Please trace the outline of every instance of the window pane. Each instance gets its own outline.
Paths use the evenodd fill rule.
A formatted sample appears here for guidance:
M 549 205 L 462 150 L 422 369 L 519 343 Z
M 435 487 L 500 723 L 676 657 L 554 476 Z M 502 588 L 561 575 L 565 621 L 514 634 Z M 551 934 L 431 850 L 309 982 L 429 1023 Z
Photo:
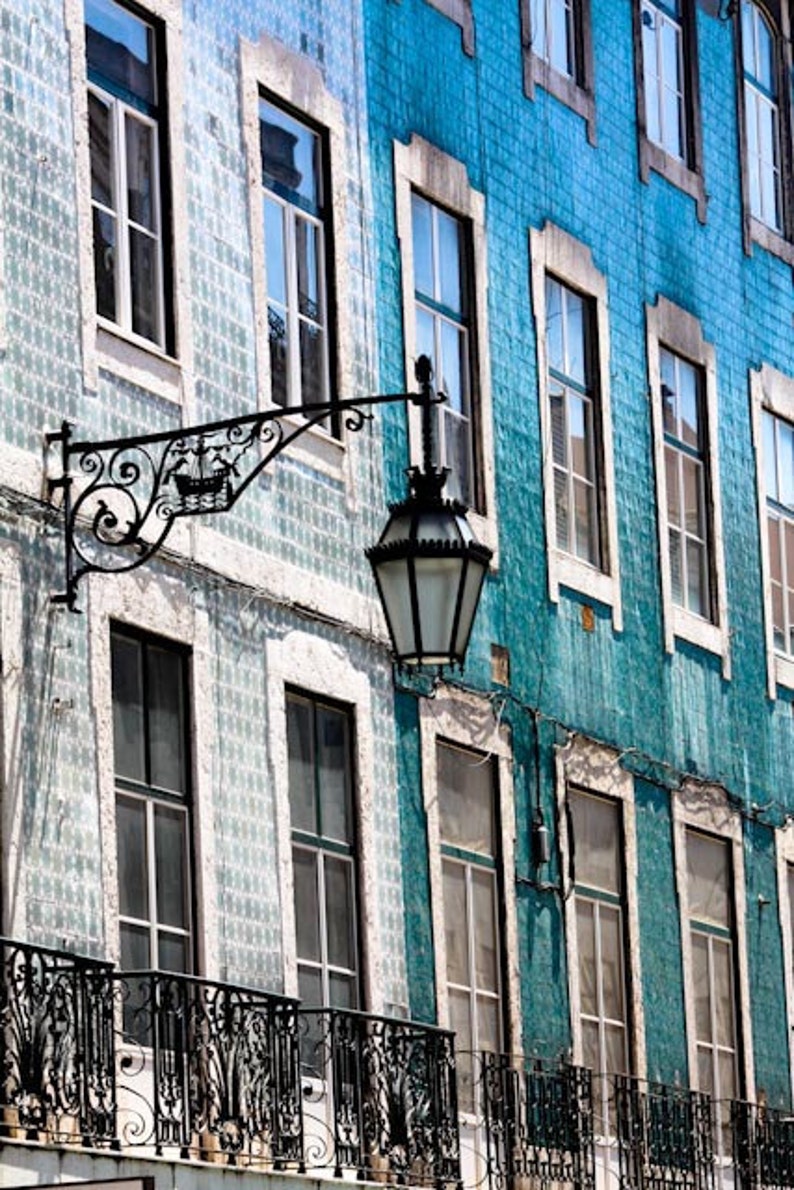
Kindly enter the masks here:
M 268 297 L 285 306 L 287 301 L 286 286 L 286 256 L 284 234 L 284 207 L 265 195 L 263 206 L 263 212 L 265 239 L 265 259 Z
M 116 247 L 117 231 L 115 218 L 111 215 L 95 208 L 93 212 L 93 239 L 97 315 L 116 321 Z
M 442 319 L 439 324 L 440 352 L 440 368 L 436 378 L 437 386 L 447 395 L 449 408 L 465 414 L 468 410 L 467 394 L 465 390 L 466 362 L 466 334 L 458 326 Z
M 112 676 L 114 727 L 114 754 L 116 775 L 143 783 L 146 778 L 145 768 L 142 651 L 138 642 L 114 635 L 111 642 L 112 656 Z
M 714 1057 L 712 1049 L 699 1046 L 697 1054 L 697 1089 L 709 1095 L 713 1095 L 715 1090 L 714 1083 L 714 1072 L 713 1063 Z
M 459 1109 L 464 1112 L 472 1112 L 474 1105 L 473 1069 L 471 1054 L 473 1043 L 469 997 L 464 993 L 449 991 L 449 1006 L 450 1028 L 455 1034 L 455 1042 Z
M 111 209 L 115 207 L 113 196 L 112 165 L 113 152 L 112 137 L 112 128 L 109 104 L 92 92 L 88 93 L 88 103 L 92 195 L 92 199 Z
M 349 766 L 350 761 L 349 718 L 345 712 L 317 705 L 316 713 L 318 782 L 320 793 L 321 817 L 321 833 L 325 837 L 349 842 L 353 840 L 351 789 Z
M 438 296 L 440 302 L 450 310 L 460 315 L 464 314 L 463 297 L 461 282 L 462 230 L 459 220 L 436 208 L 438 239 L 438 250 L 439 281 Z
M 127 192 L 128 216 L 130 220 L 152 231 L 156 230 L 156 215 L 153 198 L 153 173 L 154 163 L 153 130 L 151 126 L 127 113 L 125 117 L 127 165 Z
M 497 992 L 499 988 L 499 979 L 497 945 L 496 902 L 495 874 L 471 868 L 475 974 L 477 989 Z
M 565 374 L 583 386 L 587 384 L 585 350 L 585 309 L 584 300 L 578 293 L 565 289 L 567 366 Z
M 326 902 L 325 906 L 327 939 L 327 959 L 330 964 L 354 970 L 356 965 L 354 927 L 355 917 L 353 881 L 353 867 L 351 862 L 330 856 L 326 853 L 324 857 L 325 891 Z
M 531 26 L 532 48 L 534 53 L 545 60 L 549 58 L 546 17 L 546 7 L 545 0 L 531 0 Z
M 705 548 L 703 544 L 689 539 L 686 544 L 687 566 L 687 601 L 686 605 L 690 611 L 705 618 L 709 618 L 708 593 L 707 570 Z
M 625 1017 L 623 993 L 622 946 L 622 930 L 619 910 L 603 905 L 599 905 L 602 992 L 603 1012 L 604 1016 L 614 1021 L 623 1021 Z
M 628 1067 L 626 1049 L 626 1028 L 609 1025 L 605 1029 L 605 1045 L 606 1049 L 605 1060 L 606 1071 L 611 1074 L 625 1073 Z
M 293 872 L 297 954 L 300 959 L 307 959 L 319 962 L 321 958 L 317 872 L 317 853 L 301 848 L 293 847 Z
M 298 967 L 298 995 L 305 1007 L 323 1007 L 323 993 L 321 972 L 317 968 L 305 966 L 299 960 Z
M 287 713 L 287 735 L 289 771 L 288 779 L 292 827 L 312 833 L 320 833 L 316 815 L 313 760 L 312 727 L 312 709 L 310 703 L 288 696 L 286 705 Z
M 445 744 L 438 744 L 437 749 L 440 828 L 443 841 L 481 854 L 495 855 L 494 825 L 494 774 L 491 760 L 478 754 Z
M 96 72 L 108 82 L 148 103 L 156 103 L 156 72 L 154 68 L 154 39 L 152 27 L 112 0 L 85 0 L 86 48 L 89 69 Z
M 343 1009 L 354 1009 L 358 1007 L 357 985 L 354 977 L 332 972 L 329 976 L 329 1000 L 330 1006 Z
M 147 920 L 149 915 L 148 902 L 145 804 L 144 800 L 119 797 L 117 801 L 117 854 L 119 897 L 119 910 L 122 915 Z
M 499 1003 L 496 999 L 479 996 L 476 1001 L 477 1015 L 477 1052 L 499 1052 L 501 1047 Z
M 695 920 L 710 922 L 726 927 L 730 926 L 729 887 L 729 866 L 727 845 L 724 841 L 708 837 L 692 831 L 687 831 L 687 849 L 689 914 Z
M 288 394 L 288 364 L 289 336 L 286 312 L 271 305 L 268 310 L 268 329 L 271 381 L 271 399 L 277 406 L 286 406 Z
M 579 967 L 580 997 L 580 1012 L 594 1016 L 598 1014 L 598 1004 L 596 974 L 595 913 L 593 902 L 577 898 L 576 903 L 577 935 L 577 946 Z
M 698 1040 L 712 1042 L 711 1006 L 708 953 L 708 940 L 704 935 L 693 931 L 691 937 L 696 1034 Z
M 720 1100 L 729 1100 L 735 1098 L 737 1093 L 735 1066 L 735 1057 L 733 1053 L 720 1052 L 718 1055 L 719 1093 Z
M 158 244 L 150 235 L 130 228 L 129 235 L 131 299 L 132 305 L 132 331 L 152 341 L 157 341 L 159 337 L 158 326 L 159 269 L 158 258 Z
M 620 841 L 617 803 L 571 791 L 569 795 L 569 803 L 573 828 L 575 875 L 576 883 L 617 894 L 621 893 Z
M 120 967 L 123 972 L 149 970 L 153 965 L 150 953 L 150 935 L 147 929 L 120 922 Z
M 315 212 L 321 205 L 320 171 L 318 167 L 319 149 L 319 139 L 315 133 L 280 109 L 264 100 L 260 103 L 260 138 L 264 184 L 285 192 L 292 200 L 303 199 Z
M 183 697 L 184 693 L 184 677 L 183 658 L 177 653 L 151 645 L 147 647 L 151 785 L 178 792 L 186 792 L 185 733 Z
M 735 1043 L 733 994 L 732 956 L 730 943 L 719 939 L 712 939 L 713 972 L 716 1022 L 716 1040 L 719 1045 L 733 1048 Z
M 155 836 L 156 877 L 158 914 L 159 923 L 188 929 L 189 919 L 186 824 L 187 820 L 185 811 L 157 804 L 154 808 Z
M 779 457 L 780 465 L 779 502 L 794 511 L 794 425 L 778 420 Z
M 299 328 L 301 390 L 301 404 L 319 403 L 326 400 L 324 356 L 324 333 L 314 325 L 301 321 Z
M 157 965 L 161 970 L 180 973 L 184 973 L 190 970 L 188 943 L 188 938 L 161 931 L 158 934 L 158 961 Z
M 296 259 L 298 291 L 298 307 L 300 314 L 317 323 L 322 322 L 322 312 L 320 305 L 318 228 L 307 220 L 296 216 L 295 223 Z
M 470 987 L 468 947 L 468 925 L 466 913 L 466 901 L 465 870 L 463 865 L 446 860 L 442 863 L 447 981 Z
M 549 366 L 557 372 L 564 373 L 565 369 L 562 311 L 562 287 L 559 282 L 547 276 L 546 281 L 546 335 Z
M 414 269 L 414 284 L 416 292 L 430 298 L 434 297 L 432 246 L 432 217 L 430 204 L 424 198 L 412 193 L 412 218 Z
M 688 362 L 678 359 L 678 408 L 681 425 L 680 430 L 680 438 L 687 444 L 702 450 L 700 422 L 698 382 L 698 370 Z
M 703 479 L 703 466 L 696 460 L 685 456 L 681 458 L 683 477 L 684 507 L 685 525 L 687 532 L 701 538 L 705 536 L 703 520 L 703 501 L 702 497 Z
M 550 64 L 561 73 L 569 76 L 573 74 L 571 14 L 569 7 L 561 0 L 551 0 L 551 47 Z

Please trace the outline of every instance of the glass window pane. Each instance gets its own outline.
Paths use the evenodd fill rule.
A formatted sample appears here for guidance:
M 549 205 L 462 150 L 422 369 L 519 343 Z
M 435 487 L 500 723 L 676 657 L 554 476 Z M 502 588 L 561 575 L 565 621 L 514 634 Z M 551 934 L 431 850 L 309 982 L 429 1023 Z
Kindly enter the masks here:
M 305 405 L 320 403 L 326 399 L 324 354 L 324 333 L 317 327 L 301 320 L 299 328 L 301 403 Z
M 587 383 L 585 346 L 585 300 L 578 294 L 566 288 L 565 293 L 567 363 L 566 374 L 584 387 Z
M 333 972 L 329 976 L 329 1000 L 330 1006 L 343 1009 L 354 1009 L 358 1008 L 357 984 L 354 976 L 348 976 Z
M 146 928 L 133 926 L 121 921 L 120 926 L 120 967 L 123 972 L 151 970 L 153 963 L 150 954 L 150 934 Z
M 700 542 L 688 540 L 686 544 L 687 576 L 687 606 L 690 611 L 705 618 L 709 618 L 707 566 L 705 546 Z
M 151 231 L 156 231 L 156 212 L 154 204 L 153 178 L 154 162 L 154 135 L 152 126 L 126 112 L 125 117 L 126 139 L 127 191 L 128 215 L 130 220 Z
M 501 1040 L 499 1000 L 488 997 L 478 996 L 476 1001 L 477 1021 L 477 1043 L 476 1047 L 478 1052 L 499 1052 L 501 1048 Z
M 604 1016 L 615 1021 L 623 1021 L 625 1017 L 622 956 L 623 946 L 621 918 L 619 909 L 599 904 L 601 955 L 602 1003 Z
M 475 973 L 477 989 L 497 992 L 499 988 L 499 974 L 498 965 L 495 873 L 477 870 L 473 866 L 471 870 Z
M 703 482 L 704 478 L 702 463 L 687 456 L 681 458 L 683 478 L 684 506 L 684 521 L 687 532 L 701 538 L 705 538 L 705 527 L 703 523 Z
M 735 1057 L 734 1052 L 718 1052 L 719 1099 L 723 1101 L 736 1098 L 737 1092 Z
M 780 503 L 794 510 L 794 425 L 778 420 L 779 456 L 779 499 Z
M 573 73 L 572 34 L 571 23 L 571 10 L 563 0 L 551 0 L 551 29 L 550 64 L 561 73 L 570 77 Z
M 298 307 L 300 314 L 317 323 L 323 322 L 323 312 L 320 305 L 319 261 L 320 257 L 318 228 L 307 220 L 296 216 L 295 221 L 295 238 L 298 296 Z
M 445 926 L 446 961 L 447 981 L 465 986 L 470 986 L 468 946 L 468 928 L 466 898 L 465 869 L 463 865 L 445 859 L 442 864 L 443 876 L 443 891 Z
M 680 420 L 680 438 L 687 444 L 699 449 L 703 447 L 701 432 L 699 403 L 698 380 L 699 373 L 693 365 L 686 361 L 678 359 L 678 409 Z
M 583 1065 L 596 1072 L 600 1072 L 602 1068 L 602 1061 L 600 1052 L 598 1026 L 596 1022 L 590 1021 L 582 1021 L 582 1035 Z
M 412 213 L 414 284 L 416 292 L 430 298 L 434 297 L 432 237 L 432 216 L 431 207 L 428 201 L 416 194 L 412 194 Z
M 130 275 L 132 311 L 132 330 L 146 339 L 157 341 L 159 336 L 158 323 L 159 275 L 158 243 L 148 234 L 137 231 L 131 227 L 129 231 Z
M 158 921 L 162 924 L 188 929 L 189 924 L 189 914 L 186 828 L 187 818 L 185 811 L 162 805 L 154 805 L 156 877 Z
M 450 409 L 468 415 L 468 396 L 465 385 L 466 375 L 466 353 L 467 337 L 464 331 L 458 326 L 445 320 L 439 321 L 440 354 L 439 369 L 436 379 L 437 384 L 447 397 L 447 403 Z
M 145 760 L 142 651 L 140 643 L 114 634 L 111 641 L 112 657 L 112 686 L 113 694 L 115 771 L 117 776 L 141 782 L 146 781 Z
M 592 485 L 576 480 L 573 485 L 574 491 L 575 519 L 575 555 L 596 566 L 598 558 L 594 502 L 595 492 Z
M 320 145 L 318 136 L 306 126 L 269 102 L 262 100 L 260 104 L 260 139 L 264 185 L 285 193 L 292 200 L 302 200 L 316 212 L 322 206 L 321 173 L 319 166 Z
M 188 945 L 190 940 L 184 936 L 172 934 L 162 931 L 158 931 L 158 958 L 157 967 L 162 970 L 179 973 L 184 973 L 190 970 Z
M 354 935 L 355 915 L 352 862 L 331 856 L 326 853 L 324 857 L 325 892 L 325 908 L 327 939 L 327 959 L 330 964 L 352 970 L 356 969 L 355 939 Z
M 305 1007 L 323 1007 L 323 993 L 321 972 L 318 968 L 305 965 L 298 960 L 298 995 Z
M 469 998 L 465 993 L 449 991 L 449 1006 L 450 1028 L 455 1034 L 455 1042 L 459 1109 L 464 1112 L 471 1112 L 474 1107 L 473 1066 L 471 1055 L 473 1047 L 471 1016 L 471 1006 Z
M 156 102 L 156 71 L 154 65 L 154 32 L 152 27 L 112 0 L 85 0 L 86 50 L 89 70 L 98 74 L 102 79 L 150 104 Z
M 626 1049 L 626 1028 L 608 1025 L 605 1028 L 605 1063 L 606 1071 L 611 1074 L 626 1073 L 628 1067 Z
M 725 927 L 730 926 L 729 883 L 729 859 L 727 842 L 688 830 L 687 837 L 688 892 L 690 917 L 700 921 L 710 922 Z
M 153 786 L 178 792 L 186 792 L 184 689 L 184 667 L 182 655 L 150 644 L 147 648 L 147 688 L 149 707 L 150 762 L 151 768 L 150 781 Z
M 349 715 L 342 711 L 317 705 L 316 709 L 317 753 L 318 780 L 320 795 L 321 818 L 320 829 L 323 837 L 353 842 L 352 799 L 350 761 Z
M 676 359 L 668 350 L 660 347 L 660 372 L 663 419 L 663 426 L 666 433 L 677 435 L 678 404 L 676 392 L 677 388 Z
M 265 195 L 263 206 L 263 212 L 265 239 L 265 260 L 268 297 L 285 307 L 287 303 L 286 282 L 286 261 L 284 219 L 284 207 Z
M 284 310 L 271 305 L 268 309 L 268 335 L 270 362 L 271 388 L 271 400 L 278 406 L 286 406 L 288 401 L 288 366 L 290 337 L 288 321 Z
M 293 872 L 297 955 L 299 959 L 308 959 L 317 962 L 321 961 L 320 930 L 317 872 L 317 853 L 303 848 L 293 847 Z
M 709 1047 L 698 1046 L 697 1055 L 697 1089 L 709 1095 L 714 1095 L 714 1057 L 713 1050 Z
M 562 287 L 560 283 L 547 275 L 546 280 L 546 336 L 548 359 L 549 366 L 560 374 L 565 372 L 562 306 Z
M 93 239 L 95 286 L 96 292 L 97 314 L 112 321 L 116 321 L 116 246 L 117 230 L 115 217 L 95 208 L 93 212 Z
M 475 753 L 447 744 L 438 743 L 437 749 L 440 832 L 443 841 L 472 851 L 491 856 L 495 855 L 494 814 L 494 772 L 492 760 Z
M 691 945 L 695 1010 L 696 1034 L 698 1041 L 712 1042 L 711 1005 L 708 953 L 708 939 L 700 933 L 691 931 Z
M 110 117 L 110 104 L 95 94 L 89 91 L 88 102 L 92 199 L 109 208 L 114 209 L 112 163 L 113 159 L 112 128 Z
M 116 810 L 118 883 L 119 891 L 119 910 L 122 915 L 147 920 L 149 916 L 148 899 L 145 801 L 139 799 L 118 797 Z
M 735 1044 L 733 981 L 731 944 L 727 941 L 714 938 L 711 942 L 712 949 L 716 1031 L 716 1040 L 719 1045 L 733 1048 Z
M 766 496 L 773 499 L 778 499 L 777 466 L 777 451 L 776 420 L 770 412 L 764 411 L 762 415 L 763 435 L 763 449 L 765 484 Z
M 462 229 L 459 220 L 436 208 L 438 243 L 439 288 L 438 298 L 443 305 L 453 312 L 461 316 L 465 313 L 461 281 L 462 237 Z
M 304 700 L 288 696 L 286 704 L 287 715 L 288 779 L 292 828 L 318 834 L 315 799 L 312 726 L 312 706 Z
M 547 61 L 549 57 L 546 16 L 546 5 L 545 0 L 531 0 L 531 27 L 532 49 L 536 55 Z
M 579 974 L 580 1012 L 596 1017 L 598 1011 L 595 929 L 595 911 L 593 903 L 577 897 L 576 901 L 577 943 Z
M 569 801 L 573 831 L 575 873 L 576 883 L 620 895 L 622 884 L 620 854 L 620 840 L 618 808 L 616 803 L 570 790 Z

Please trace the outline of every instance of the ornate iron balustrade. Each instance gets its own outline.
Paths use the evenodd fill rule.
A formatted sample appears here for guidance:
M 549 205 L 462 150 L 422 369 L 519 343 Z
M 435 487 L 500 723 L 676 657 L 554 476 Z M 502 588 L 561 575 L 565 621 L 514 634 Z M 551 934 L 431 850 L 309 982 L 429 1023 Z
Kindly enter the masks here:
M 744 1190 L 781 1190 L 794 1187 L 794 1113 L 771 1109 L 764 1106 L 735 1101 L 731 1106 L 731 1119 L 733 1139 L 733 1155 L 738 1185 Z
M 488 1186 L 498 1188 L 515 1185 L 517 1179 L 528 1179 L 532 1187 L 567 1186 L 575 1190 L 591 1190 L 595 1185 L 592 1082 L 591 1071 L 568 1063 L 534 1058 L 518 1059 L 509 1055 L 482 1053 L 476 1059 L 478 1099 L 484 1130 Z
M 338 1177 L 347 1169 L 356 1170 L 358 1177 L 440 1187 L 460 1185 L 460 1160 L 454 1042 L 453 1034 L 430 1026 L 348 1010 L 322 1009 L 301 1011 L 303 1078 L 306 1107 L 306 1167 L 331 1167 Z
M 713 1104 L 708 1096 L 699 1092 L 652 1082 L 645 1083 L 628 1076 L 614 1076 L 615 1117 L 621 1188 L 630 1190 L 713 1190 L 715 1169 Z
M 282 1168 L 287 1164 L 302 1165 L 303 1134 L 296 1001 L 257 991 L 188 976 L 156 972 L 111 975 L 110 982 L 118 1032 L 116 1043 L 118 1135 L 121 1146 L 148 1146 L 156 1153 L 222 1159 L 231 1164 L 257 1162 Z
M 115 1133 L 115 1100 L 112 1021 L 106 994 L 109 965 L 46 948 L 0 939 L 2 970 L 0 974 L 0 1135 L 88 1144 L 111 1144 Z

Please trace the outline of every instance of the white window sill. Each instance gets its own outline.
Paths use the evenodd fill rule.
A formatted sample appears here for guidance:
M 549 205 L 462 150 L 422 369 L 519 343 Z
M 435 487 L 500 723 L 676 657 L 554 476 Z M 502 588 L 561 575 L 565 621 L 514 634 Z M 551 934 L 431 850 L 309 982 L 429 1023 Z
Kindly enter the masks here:
M 677 606 L 672 607 L 673 633 L 676 638 L 682 639 L 722 658 L 723 662 L 723 675 L 728 678 L 728 649 L 726 635 L 720 626 L 714 624 L 695 614 Z
M 336 480 L 342 479 L 346 452 L 345 439 L 335 437 L 320 425 L 313 425 L 303 430 L 299 435 L 286 449 L 286 453 L 289 457 L 314 470 Z M 285 412 L 282 422 L 286 436 L 305 423 L 305 419 L 298 408 Z M 340 427 L 344 433 L 344 415 L 340 415 Z M 270 406 L 275 410 L 281 408 L 277 406 Z
M 789 657 L 775 652 L 774 659 L 774 666 L 775 680 L 778 685 L 783 686 L 790 689 L 794 689 L 794 657 Z
M 128 334 L 114 324 L 99 319 L 96 330 L 96 359 L 98 368 L 111 373 L 126 381 L 178 406 L 182 406 L 182 370 L 179 362 L 165 354 L 157 345 L 132 334 Z
M 613 626 L 617 632 L 622 630 L 622 614 L 619 585 L 618 581 L 611 575 L 604 572 L 574 556 L 557 550 L 555 560 L 556 580 L 558 585 L 571 589 L 611 608 L 613 613 Z

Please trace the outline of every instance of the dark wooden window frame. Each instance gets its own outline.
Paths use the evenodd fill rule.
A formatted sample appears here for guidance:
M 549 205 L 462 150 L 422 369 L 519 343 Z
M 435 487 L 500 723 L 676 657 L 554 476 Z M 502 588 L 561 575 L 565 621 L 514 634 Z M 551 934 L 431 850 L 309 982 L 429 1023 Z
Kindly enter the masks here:
M 746 254 L 751 255 L 754 243 L 786 261 L 789 265 L 794 265 L 794 118 L 791 97 L 791 79 L 794 68 L 788 11 L 785 0 L 752 1 L 767 18 L 774 38 L 776 78 L 779 108 L 779 127 L 781 158 L 781 179 L 782 231 L 778 232 L 751 214 L 748 175 L 747 135 L 744 96 L 743 41 L 742 36 L 741 4 L 737 2 L 737 10 L 734 18 L 736 86 L 744 247 Z
M 632 11 L 639 162 L 640 179 L 648 183 L 651 170 L 657 173 L 695 200 L 698 221 L 705 224 L 707 202 L 703 172 L 703 152 L 695 0 L 682 0 L 682 25 L 684 68 L 686 134 L 686 161 L 682 162 L 651 141 L 647 134 L 646 107 L 642 37 L 641 0 L 632 0 Z
M 572 79 L 562 74 L 532 50 L 531 0 L 520 0 L 520 10 L 524 91 L 527 98 L 534 100 L 536 87 L 542 88 L 581 116 L 585 120 L 588 143 L 596 145 L 594 75 L 591 11 L 590 0 L 573 0 L 573 12 L 575 39 L 576 77 Z

